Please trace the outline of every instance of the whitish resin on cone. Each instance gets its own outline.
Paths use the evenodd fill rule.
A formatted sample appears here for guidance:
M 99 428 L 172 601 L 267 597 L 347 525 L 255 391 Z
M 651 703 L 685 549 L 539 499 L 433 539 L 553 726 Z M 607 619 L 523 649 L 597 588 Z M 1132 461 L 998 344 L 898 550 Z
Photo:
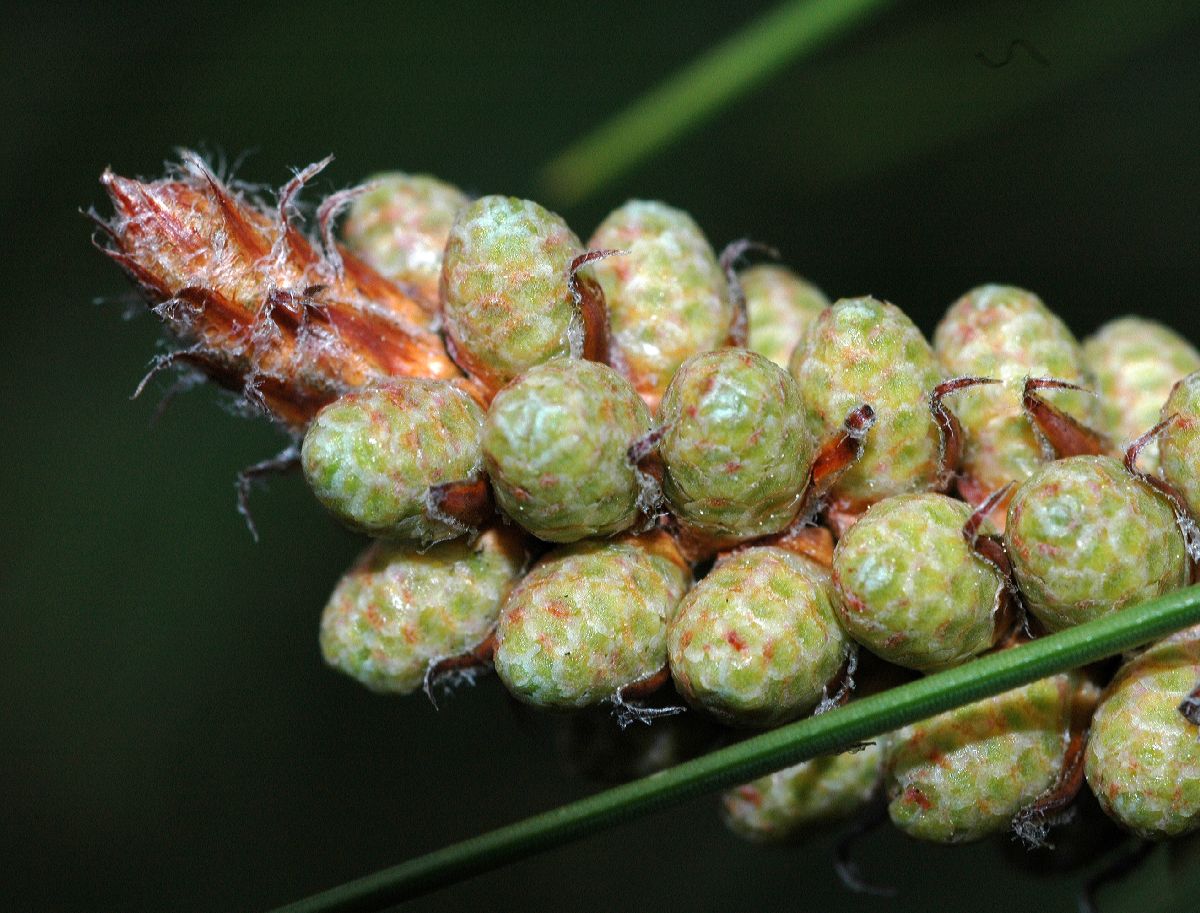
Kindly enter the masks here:
M 144 183 L 106 171 L 102 178 L 117 214 L 102 226 L 108 241 L 104 251 L 130 275 L 154 310 L 184 346 L 178 352 L 158 360 L 156 367 L 192 366 L 294 429 L 302 429 L 319 408 L 346 392 L 405 376 L 448 378 L 461 376 L 436 334 L 429 330 L 430 313 L 360 260 L 328 239 L 320 248 L 296 228 L 288 213 L 293 197 L 324 163 L 306 170 L 282 190 L 278 211 L 269 211 L 238 189 L 224 185 L 195 155 L 187 155 L 175 176 Z M 327 226 L 333 210 L 321 209 L 318 219 Z

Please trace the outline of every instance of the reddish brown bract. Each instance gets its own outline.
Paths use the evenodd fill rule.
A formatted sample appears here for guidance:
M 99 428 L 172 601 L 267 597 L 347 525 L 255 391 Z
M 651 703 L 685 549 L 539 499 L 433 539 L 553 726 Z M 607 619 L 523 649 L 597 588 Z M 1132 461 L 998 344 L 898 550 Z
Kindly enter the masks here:
M 100 177 L 114 204 L 115 218 L 99 224 L 110 242 L 102 249 L 128 273 L 157 314 L 187 347 L 158 359 L 155 370 L 177 363 L 192 366 L 294 429 L 302 429 L 319 408 L 345 392 L 397 376 L 452 378 L 460 375 L 431 326 L 432 315 L 364 263 L 328 240 L 323 251 L 288 221 L 288 208 L 295 194 L 325 163 L 312 166 L 282 188 L 277 215 L 268 211 L 222 183 L 197 156 L 187 154 L 177 175 L 145 184 L 107 171 Z M 318 215 L 324 224 L 333 216 L 333 207 L 323 207 Z

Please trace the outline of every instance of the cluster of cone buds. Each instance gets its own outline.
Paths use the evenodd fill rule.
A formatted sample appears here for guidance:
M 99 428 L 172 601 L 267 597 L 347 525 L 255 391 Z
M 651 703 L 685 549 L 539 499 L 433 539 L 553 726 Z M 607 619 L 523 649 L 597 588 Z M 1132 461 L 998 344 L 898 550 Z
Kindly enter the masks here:
M 323 201 L 310 234 L 297 227 L 296 196 L 321 165 L 300 172 L 269 206 L 188 156 L 172 175 L 149 183 L 104 174 L 116 215 L 100 221 L 102 249 L 126 271 L 182 346 L 154 363 L 202 373 L 280 422 L 296 445 L 255 470 L 299 464 L 317 499 L 346 525 L 377 539 L 336 586 L 320 622 L 326 661 L 378 692 L 427 692 L 490 667 L 521 703 L 562 712 L 609 704 L 622 724 L 692 711 L 733 729 L 772 727 L 851 699 L 861 647 L 860 681 L 938 671 L 1187 585 L 1198 553 L 1193 514 L 1200 506 L 1200 354 L 1168 328 L 1132 317 L 1110 323 L 1082 346 L 1035 294 L 1011 286 L 979 286 L 950 306 L 930 343 L 898 307 L 868 296 L 830 300 L 783 265 L 737 266 L 757 245 L 736 241 L 719 256 L 687 213 L 657 202 L 631 201 L 609 215 L 584 245 L 560 217 L 527 199 L 467 196 L 436 179 L 392 173 Z M 722 802 L 732 828 L 757 839 L 778 839 L 857 810 L 882 790 L 892 822 L 915 837 L 952 844 L 1015 828 L 1032 837 L 1088 783 L 1104 810 L 1134 834 L 1163 839 L 1200 827 L 1200 704 L 1191 693 L 1200 672 L 1200 630 L 1188 631 L 1130 658 L 1114 677 L 1091 669 L 1062 674 L 900 730 L 859 752 L 806 763 L 731 791 Z

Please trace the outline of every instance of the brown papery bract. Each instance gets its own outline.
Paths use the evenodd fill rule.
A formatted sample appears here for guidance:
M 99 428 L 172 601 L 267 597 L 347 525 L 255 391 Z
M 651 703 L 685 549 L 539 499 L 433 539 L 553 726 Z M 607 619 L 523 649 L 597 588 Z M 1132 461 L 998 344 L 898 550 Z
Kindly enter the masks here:
M 325 234 L 326 245 L 318 245 L 291 223 L 289 208 L 300 188 L 328 163 L 328 159 L 302 171 L 280 191 L 277 210 L 272 211 L 221 181 L 196 155 L 186 152 L 176 174 L 149 183 L 122 177 L 107 169 L 101 178 L 116 211 L 111 221 L 96 220 L 109 242 L 101 247 L 134 281 L 150 305 L 185 347 L 157 359 L 152 372 L 177 364 L 192 366 L 295 431 L 302 430 L 319 408 L 346 392 L 404 376 L 452 379 L 462 377 L 433 328 L 435 316 Z M 324 229 L 334 214 L 334 206 L 322 206 L 317 215 Z

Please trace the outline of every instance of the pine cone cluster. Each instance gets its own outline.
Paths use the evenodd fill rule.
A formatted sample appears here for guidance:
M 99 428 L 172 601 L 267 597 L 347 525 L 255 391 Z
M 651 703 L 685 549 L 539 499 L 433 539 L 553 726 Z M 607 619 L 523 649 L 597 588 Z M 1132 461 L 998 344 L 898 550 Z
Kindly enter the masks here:
M 976 287 L 950 306 L 930 341 L 896 305 L 870 297 L 828 298 L 782 264 L 738 265 L 757 245 L 736 241 L 719 256 L 690 215 L 659 202 L 630 201 L 606 217 L 585 244 L 558 215 L 527 199 L 468 196 L 436 178 L 391 173 L 320 203 L 311 232 L 300 227 L 295 198 L 324 162 L 299 173 L 269 204 L 187 156 L 173 174 L 149 183 L 103 174 L 116 215 L 100 221 L 102 248 L 130 277 L 181 347 L 154 364 L 203 374 L 281 424 L 317 500 L 344 524 L 375 539 L 334 589 L 319 626 L 325 660 L 377 692 L 428 692 L 493 668 L 515 699 L 534 707 L 573 712 L 608 704 L 622 725 L 691 711 L 728 728 L 769 728 L 837 705 L 874 681 L 941 670 L 1185 586 L 1195 578 L 1200 481 L 1200 353 L 1171 329 L 1137 317 L 1113 321 L 1083 343 L 1033 292 L 1000 284 Z M 893 822 L 911 836 L 953 844 L 1012 829 L 1034 840 L 1087 782 L 1103 810 L 1128 831 L 1156 840 L 1200 828 L 1200 629 L 1189 630 L 1130 658 L 1113 677 L 1089 669 L 1056 676 L 900 730 L 860 752 L 805 763 L 729 792 L 722 805 L 732 828 L 755 839 L 783 839 L 816 824 L 851 816 L 881 793 Z

